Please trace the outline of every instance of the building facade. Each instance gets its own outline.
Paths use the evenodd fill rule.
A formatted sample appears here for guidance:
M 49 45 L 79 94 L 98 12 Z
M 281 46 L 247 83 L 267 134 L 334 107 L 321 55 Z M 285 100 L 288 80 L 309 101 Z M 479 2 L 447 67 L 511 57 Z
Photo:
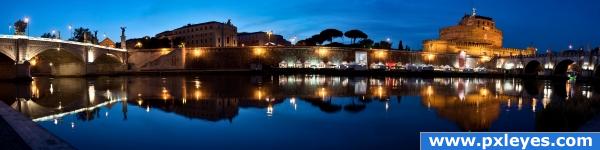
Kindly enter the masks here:
M 425 40 L 423 43 L 423 51 L 427 52 L 442 53 L 451 53 L 458 54 L 463 53 L 470 56 L 507 56 L 530 55 L 535 54 L 535 48 L 531 47 L 526 49 L 508 48 L 503 48 L 503 34 L 501 30 L 497 28 L 495 22 L 492 18 L 478 15 L 475 11 L 470 15 L 465 15 L 461 20 L 458 25 L 444 28 L 440 30 L 440 35 L 439 39 L 431 40 Z
M 107 47 L 114 48 L 116 47 L 115 43 L 110 39 L 108 38 L 106 38 L 100 42 L 99 45 Z
M 291 46 L 291 42 L 287 41 L 283 36 L 274 34 L 269 35 L 267 32 L 255 32 L 251 33 L 243 32 L 244 33 L 239 33 L 237 34 L 238 40 L 238 46 L 242 47 L 245 46 L 264 46 L 268 45 L 285 46 Z
M 189 24 L 185 26 L 169 31 L 162 32 L 156 35 L 157 38 L 163 38 L 174 39 L 178 38 L 182 40 L 186 47 L 235 47 L 238 45 L 237 38 L 237 27 L 232 24 L 231 21 L 224 23 L 214 21 L 196 24 Z M 180 43 L 173 43 L 176 45 L 180 45 Z

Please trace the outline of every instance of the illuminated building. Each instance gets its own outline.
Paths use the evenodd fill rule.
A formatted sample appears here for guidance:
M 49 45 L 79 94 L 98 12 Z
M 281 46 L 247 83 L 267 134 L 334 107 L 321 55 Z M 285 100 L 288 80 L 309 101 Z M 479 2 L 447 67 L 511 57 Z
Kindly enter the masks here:
M 243 32 L 237 34 L 238 42 L 238 46 L 264 46 L 268 44 L 266 43 L 272 43 L 268 45 L 285 46 L 291 46 L 291 42 L 290 42 L 285 39 L 281 35 L 273 34 L 270 35 L 266 32 L 255 32 L 251 33 Z
M 183 40 L 186 46 L 191 47 L 237 47 L 237 27 L 232 24 L 231 21 L 224 23 L 213 21 L 209 22 L 194 24 L 189 24 L 179 28 L 173 30 L 160 33 L 155 36 L 158 38 L 163 38 L 174 39 L 178 38 Z
M 533 55 L 535 52 L 535 48 L 530 47 L 526 49 L 507 48 L 503 48 L 503 34 L 501 30 L 497 28 L 495 22 L 492 18 L 478 15 L 474 9 L 472 15 L 465 15 L 461 20 L 458 25 L 440 29 L 440 35 L 439 39 L 431 40 L 425 40 L 423 43 L 423 52 L 448 53 L 458 54 L 464 52 L 470 56 L 506 56 L 529 55 Z

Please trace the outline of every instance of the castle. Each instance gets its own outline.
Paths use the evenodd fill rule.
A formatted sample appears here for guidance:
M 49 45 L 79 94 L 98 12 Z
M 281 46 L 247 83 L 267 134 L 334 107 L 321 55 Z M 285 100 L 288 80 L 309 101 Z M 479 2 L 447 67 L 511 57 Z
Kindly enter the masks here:
M 425 40 L 423 43 L 423 52 L 444 53 L 450 53 L 459 54 L 463 53 L 470 56 L 508 56 L 531 55 L 535 55 L 535 48 L 529 46 L 527 49 L 503 48 L 503 34 L 501 30 L 497 28 L 492 18 L 478 15 L 474 8 L 472 14 L 464 16 L 461 20 L 458 25 L 440 29 L 440 35 L 439 39 L 433 40 Z

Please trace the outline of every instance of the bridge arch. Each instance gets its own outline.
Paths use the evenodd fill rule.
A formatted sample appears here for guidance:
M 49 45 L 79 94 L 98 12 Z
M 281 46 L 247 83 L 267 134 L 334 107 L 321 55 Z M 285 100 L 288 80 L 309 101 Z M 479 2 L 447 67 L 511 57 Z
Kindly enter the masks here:
M 15 61 L 16 58 L 14 54 L 14 50 L 9 49 L 11 48 L 0 47 L 0 53 L 4 55 L 14 61 Z
M 29 60 L 31 64 L 31 73 L 34 75 L 40 75 L 63 76 L 81 76 L 86 74 L 85 63 L 83 58 L 72 50 L 64 49 L 47 49 L 41 51 L 35 55 Z
M 554 75 L 557 76 L 567 76 L 567 73 L 572 72 L 578 72 L 579 68 L 580 70 L 579 66 L 577 66 L 573 60 L 569 59 L 567 59 L 560 61 L 554 68 Z
M 104 73 L 108 73 L 127 70 L 126 69 L 126 65 L 124 64 L 122 59 L 118 56 L 114 54 L 110 53 L 106 53 L 104 54 L 100 54 L 96 56 L 95 60 L 91 63 L 90 70 L 91 70 L 95 73 L 101 74 Z
M 84 47 L 80 46 L 67 44 L 62 44 L 64 45 L 51 45 L 37 46 L 30 48 L 27 52 L 27 60 L 31 59 L 39 55 L 40 54 L 50 50 L 55 50 L 67 52 L 81 60 L 85 60 L 84 55 L 84 51 L 85 51 Z
M 14 59 L 4 54 L 0 54 L 0 68 L 2 68 L 2 70 L 0 73 L 0 79 L 12 79 L 16 77 L 16 68 Z
M 526 75 L 536 75 L 543 70 L 542 64 L 538 61 L 537 60 L 533 60 L 529 62 L 525 65 L 524 72 Z

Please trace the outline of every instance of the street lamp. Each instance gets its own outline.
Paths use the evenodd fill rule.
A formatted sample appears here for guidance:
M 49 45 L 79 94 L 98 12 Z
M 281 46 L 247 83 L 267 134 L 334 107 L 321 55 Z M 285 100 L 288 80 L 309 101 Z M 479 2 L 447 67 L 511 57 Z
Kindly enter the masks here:
M 271 30 L 267 32 L 268 38 L 267 46 L 269 46 L 271 42 L 271 35 L 273 34 L 272 30 Z
M 30 29 L 29 25 L 30 19 L 29 17 L 25 17 L 24 20 L 24 21 L 27 25 L 26 31 L 27 29 L 26 33 L 27 31 L 27 36 L 29 36 L 29 27 Z
M 70 33 L 71 37 L 72 38 L 73 38 L 72 25 L 68 25 L 68 29 Z

